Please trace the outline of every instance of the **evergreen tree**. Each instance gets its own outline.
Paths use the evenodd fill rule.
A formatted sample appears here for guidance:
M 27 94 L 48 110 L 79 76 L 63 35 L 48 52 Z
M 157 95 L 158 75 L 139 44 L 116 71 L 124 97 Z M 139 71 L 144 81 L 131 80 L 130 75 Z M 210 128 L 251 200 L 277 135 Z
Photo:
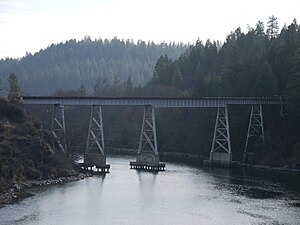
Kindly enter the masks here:
M 258 75 L 256 79 L 256 82 L 253 95 L 258 96 L 271 96 L 277 93 L 277 86 L 276 88 L 277 83 L 276 79 L 271 70 L 270 64 L 265 60 L 261 59 L 263 61 L 258 71 Z
M 94 96 L 98 96 L 98 97 L 104 94 L 110 86 L 110 84 L 107 78 L 103 77 L 104 76 L 99 76 L 96 80 L 93 87 L 94 95 Z
M 182 84 L 183 80 L 183 78 L 179 67 L 176 63 L 175 68 L 173 71 L 172 79 L 171 84 L 172 86 L 180 88 Z
M 128 78 L 126 84 L 125 90 L 127 95 L 130 95 L 132 93 L 133 87 L 132 83 L 131 76 L 128 76 Z
M 300 122 L 299 117 L 300 119 L 300 40 L 297 47 L 297 51 L 293 59 L 293 71 L 289 80 L 288 85 L 288 100 L 290 112 L 289 113 L 289 118 L 290 126 L 293 130 L 293 134 L 298 138 L 300 138 Z
M 267 32 L 268 37 L 272 39 L 272 38 L 276 38 L 278 36 L 279 28 L 277 18 L 273 15 L 269 17 L 269 21 L 267 23 L 268 27 L 266 32 Z
M 87 92 L 86 94 L 86 89 L 84 85 L 85 84 L 81 84 L 79 91 L 81 97 L 82 96 L 86 96 Z
M 256 23 L 255 34 L 258 38 L 263 38 L 265 35 L 264 28 L 265 30 L 264 26 L 264 23 L 260 21 L 259 21 Z
M 172 65 L 172 61 L 165 55 L 166 56 L 161 56 L 157 61 L 156 65 L 155 66 L 153 77 L 153 83 L 155 83 L 163 85 L 170 85 L 172 77 L 171 69 Z
M 13 73 L 11 73 L 8 78 L 9 88 L 9 92 L 12 93 L 19 93 L 21 89 L 19 84 L 17 75 L 16 75 Z
M 47 48 L 32 55 L 25 56 L 19 60 L 15 59 L 6 59 L 0 60 L 0 79 L 4 80 L 3 74 L 8 74 L 12 71 L 19 75 L 19 81 L 22 85 L 22 91 L 34 95 L 47 95 L 52 94 L 56 89 L 73 90 L 78 88 L 83 82 L 86 86 L 87 92 L 93 92 L 91 82 L 96 80 L 97 76 L 101 74 L 112 84 L 114 77 L 118 78 L 121 82 L 125 82 L 130 74 L 133 84 L 145 85 L 151 78 L 153 74 L 153 69 L 158 58 L 162 55 L 167 55 L 171 58 L 176 58 L 185 50 L 187 46 L 182 44 L 173 45 L 148 43 L 141 41 L 137 44 L 132 41 L 125 41 L 115 38 L 111 40 L 93 40 L 87 36 L 81 41 L 72 40 L 66 41 L 65 43 L 53 44 Z
M 223 86 L 222 84 L 223 93 L 227 96 L 235 96 L 239 95 L 237 92 L 237 87 L 238 82 L 242 76 L 244 68 L 245 68 L 241 50 L 240 49 L 237 45 L 236 41 L 236 37 L 235 35 L 231 35 L 228 40 L 226 44 L 223 47 L 220 52 L 222 55 L 222 72 Z

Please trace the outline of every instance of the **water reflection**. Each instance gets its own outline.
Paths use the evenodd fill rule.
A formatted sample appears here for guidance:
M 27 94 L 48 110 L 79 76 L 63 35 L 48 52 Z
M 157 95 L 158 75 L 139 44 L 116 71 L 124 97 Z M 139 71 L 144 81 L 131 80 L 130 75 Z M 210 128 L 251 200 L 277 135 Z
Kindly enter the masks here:
M 35 195 L 16 204 L 10 205 L 0 209 L 0 225 L 9 225 L 49 225 L 55 224 L 74 225 L 90 224 L 88 225 L 109 224 L 119 225 L 162 224 L 166 225 L 183 224 L 195 225 L 202 224 L 210 225 L 215 224 L 268 224 L 297 224 L 300 219 L 300 192 L 298 184 L 299 176 L 274 173 L 267 173 L 259 171 L 243 170 L 203 169 L 181 164 L 169 163 L 166 172 L 154 173 L 129 169 L 129 162 L 133 159 L 126 157 L 109 157 L 108 160 L 111 165 L 111 173 L 104 175 L 99 175 L 79 181 L 49 187 L 37 188 L 29 190 Z
M 213 168 L 215 169 L 207 169 L 203 170 L 208 174 L 211 174 L 217 189 L 224 189 L 235 192 L 237 194 L 246 196 L 250 198 L 264 199 L 271 198 L 278 198 L 290 193 L 289 190 L 299 193 L 300 191 L 297 181 L 299 181 L 299 175 L 293 174 L 265 172 L 258 171 L 246 169 L 241 168 L 233 170 L 219 169 Z
M 150 186 L 153 186 L 155 182 L 156 178 L 156 177 L 158 174 L 158 172 L 150 171 L 146 171 L 136 170 L 136 174 L 138 175 L 138 178 L 140 185 L 146 184 L 150 184 Z M 141 188 L 143 188 L 142 185 Z

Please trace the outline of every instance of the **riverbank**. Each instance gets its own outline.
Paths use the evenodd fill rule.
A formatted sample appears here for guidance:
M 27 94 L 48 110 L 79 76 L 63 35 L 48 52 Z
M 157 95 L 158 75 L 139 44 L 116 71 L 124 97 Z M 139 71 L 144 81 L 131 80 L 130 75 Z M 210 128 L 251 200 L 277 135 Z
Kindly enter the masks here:
M 25 191 L 29 188 L 40 186 L 48 186 L 58 184 L 75 181 L 78 181 L 92 176 L 92 174 L 88 173 L 76 173 L 78 174 L 74 174 L 67 176 L 63 177 L 46 179 L 22 181 L 16 182 L 0 194 L 0 207 L 6 204 L 10 204 L 22 198 L 32 195 Z
M 244 163 L 240 163 L 239 166 L 247 168 L 257 169 L 264 170 L 280 172 L 298 173 L 300 173 L 300 169 L 296 168 L 282 167 L 275 167 L 263 165 L 255 165 Z
M 203 166 L 203 160 L 204 160 L 208 159 L 202 155 L 193 154 L 191 153 L 187 153 L 171 152 L 161 151 L 160 153 L 159 151 L 160 161 L 169 162 L 186 163 L 190 165 L 196 166 L 198 167 Z M 249 164 L 241 162 L 236 165 L 242 168 L 244 168 L 242 167 L 248 168 L 264 170 L 269 171 L 285 172 L 296 173 L 300 173 L 300 169 L 296 168 L 291 168 L 286 166 L 284 167 L 276 167 L 265 165 L 261 165 Z M 107 155 L 112 155 L 110 156 L 118 155 L 122 155 L 135 156 L 137 153 L 137 149 L 115 148 L 111 147 L 107 149 Z

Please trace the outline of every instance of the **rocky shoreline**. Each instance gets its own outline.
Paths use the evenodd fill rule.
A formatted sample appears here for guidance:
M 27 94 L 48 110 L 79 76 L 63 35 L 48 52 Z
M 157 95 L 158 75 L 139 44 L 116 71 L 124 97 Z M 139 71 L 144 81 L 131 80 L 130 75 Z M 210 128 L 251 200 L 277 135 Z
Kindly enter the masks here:
M 69 182 L 82 180 L 88 177 L 92 177 L 92 174 L 88 173 L 79 173 L 75 175 L 74 175 L 56 178 L 47 179 L 39 180 L 30 180 L 22 182 L 17 182 L 12 186 L 2 193 L 0 193 L 0 207 L 6 204 L 8 204 L 12 203 L 20 198 L 29 196 L 32 194 L 27 193 L 26 190 L 27 189 L 32 187 L 45 186 L 64 183 Z

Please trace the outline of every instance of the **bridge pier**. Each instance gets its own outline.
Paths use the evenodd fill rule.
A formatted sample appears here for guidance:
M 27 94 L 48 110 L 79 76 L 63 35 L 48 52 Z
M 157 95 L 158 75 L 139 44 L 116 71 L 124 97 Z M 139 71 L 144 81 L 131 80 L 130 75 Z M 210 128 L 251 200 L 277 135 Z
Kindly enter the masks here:
M 165 164 L 159 163 L 159 156 L 157 142 L 156 130 L 155 117 L 154 108 L 148 105 L 144 107 L 144 112 L 142 125 L 140 137 L 138 151 L 137 155 L 136 162 L 130 162 L 130 164 L 131 168 L 135 169 L 139 169 L 155 171 L 159 171 L 164 170 L 165 166 Z
M 106 164 L 106 157 L 104 151 L 104 139 L 103 130 L 102 115 L 101 106 L 97 105 L 93 105 L 92 107 L 91 105 L 91 111 L 89 127 L 87 139 L 86 150 L 84 156 L 84 161 L 81 165 L 84 169 L 95 166 L 98 172 L 100 171 L 105 173 L 109 172 L 110 166 L 109 164 Z
M 217 115 L 216 120 L 212 145 L 210 155 L 210 160 L 213 161 L 224 161 L 228 162 L 232 161 L 232 156 L 231 147 L 230 136 L 229 125 L 228 114 L 227 105 L 224 107 L 218 107 Z
M 249 121 L 247 136 L 245 146 L 243 158 L 244 163 L 246 160 L 247 162 L 248 155 L 254 154 L 252 152 L 248 150 L 249 145 L 249 141 L 254 137 L 258 138 L 262 140 L 263 144 L 265 143 L 264 138 L 263 116 L 262 106 L 260 103 L 260 105 L 253 104 L 251 107 L 251 111 Z
M 53 106 L 53 110 L 52 119 L 51 132 L 54 137 L 56 141 L 56 142 L 63 153 L 67 153 L 66 131 L 65 120 L 64 110 L 64 106 L 62 105 L 56 104 L 54 105 Z

